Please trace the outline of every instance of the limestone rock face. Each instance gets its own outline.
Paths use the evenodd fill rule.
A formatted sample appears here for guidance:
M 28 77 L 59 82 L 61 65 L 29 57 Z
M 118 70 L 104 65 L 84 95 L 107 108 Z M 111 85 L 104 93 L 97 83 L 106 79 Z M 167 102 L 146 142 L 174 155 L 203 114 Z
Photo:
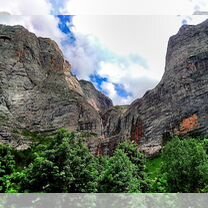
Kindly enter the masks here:
M 93 132 L 95 137 L 91 140 L 89 146 L 95 154 L 112 154 L 119 142 L 130 138 L 134 142 L 148 155 L 157 155 L 168 138 L 173 135 L 187 136 L 208 135 L 208 20 L 196 26 L 182 26 L 178 33 L 170 38 L 167 50 L 165 72 L 159 84 L 153 89 L 145 93 L 143 97 L 136 100 L 129 106 L 112 106 L 112 101 L 101 93 L 97 91 L 91 83 L 83 80 L 78 81 L 72 73 L 70 64 L 64 59 L 61 51 L 55 42 L 46 38 L 38 38 L 21 26 L 8 26 L 0 25 L 0 142 L 8 142 L 20 147 L 25 146 L 27 142 L 22 142 L 22 131 L 27 131 L 48 133 L 57 131 L 60 127 L 75 131 Z
M 79 82 L 81 86 L 85 97 L 88 103 L 92 105 L 96 110 L 102 114 L 106 111 L 113 106 L 112 100 L 106 96 L 102 93 L 97 90 L 91 82 L 83 80 L 80 80 Z
M 182 26 L 178 33 L 170 38 L 169 40 L 166 58 L 165 72 L 161 81 L 154 89 L 149 91 L 141 98 L 134 101 L 119 121 L 119 125 L 116 128 L 121 130 L 114 137 L 115 140 L 130 139 L 137 143 L 146 153 L 154 154 L 154 150 L 158 152 L 160 147 L 167 138 L 173 135 L 179 135 L 183 136 L 192 135 L 208 135 L 208 20 L 196 26 L 189 25 Z M 106 144 L 103 151 L 107 151 L 108 147 Z M 113 131 L 111 127 L 109 134 L 111 136 Z M 111 124 L 107 124 L 106 128 Z
M 0 25 L 0 142 L 7 142 L 18 143 L 21 136 L 21 131 L 44 132 L 53 132 L 60 128 L 66 128 L 70 130 L 80 130 L 92 132 L 101 136 L 101 129 L 102 125 L 100 116 L 96 109 L 89 103 L 83 95 L 83 91 L 77 79 L 72 74 L 70 64 L 64 60 L 63 55 L 58 46 L 54 41 L 46 38 L 38 38 L 27 30 L 21 26 L 10 26 Z

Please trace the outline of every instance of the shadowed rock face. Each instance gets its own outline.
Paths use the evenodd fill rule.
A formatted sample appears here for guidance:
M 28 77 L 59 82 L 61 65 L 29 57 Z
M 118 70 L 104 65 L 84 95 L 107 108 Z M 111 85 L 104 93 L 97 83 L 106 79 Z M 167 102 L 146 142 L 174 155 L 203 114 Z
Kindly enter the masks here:
M 135 100 L 124 114 L 120 122 L 120 131 L 115 138 L 119 141 L 122 139 L 130 139 L 137 143 L 147 153 L 153 154 L 160 149 L 163 142 L 169 137 L 173 135 L 179 135 L 183 136 L 188 135 L 208 135 L 208 21 L 206 21 L 196 26 L 182 26 L 178 33 L 170 38 L 167 51 L 166 60 L 165 72 L 161 81 L 153 90 L 149 91 L 140 99 Z M 106 128 L 110 124 L 106 124 Z M 108 150 L 102 150 L 105 152 Z
M 121 130 L 121 121 L 123 117 L 124 114 L 128 108 L 129 107 L 124 105 L 122 106 L 115 106 L 110 108 L 104 113 L 102 117 L 104 129 L 104 136 L 107 137 L 111 137 L 117 135 Z
M 53 132 L 62 127 L 75 131 L 77 130 L 86 131 L 101 135 L 101 128 L 102 124 L 100 114 L 88 101 L 85 97 L 79 82 L 72 74 L 70 64 L 64 60 L 63 55 L 56 43 L 50 39 L 44 38 L 37 38 L 34 34 L 29 32 L 21 26 L 8 26 L 0 25 L 0 142 L 10 142 L 16 145 L 20 140 L 22 131 L 25 130 L 35 132 Z

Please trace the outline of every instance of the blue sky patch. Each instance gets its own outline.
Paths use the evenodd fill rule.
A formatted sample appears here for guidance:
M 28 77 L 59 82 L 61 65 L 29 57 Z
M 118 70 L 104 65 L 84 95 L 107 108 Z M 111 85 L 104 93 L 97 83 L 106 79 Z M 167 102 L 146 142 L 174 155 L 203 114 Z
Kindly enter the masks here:
M 73 44 L 76 40 L 71 30 L 70 29 L 69 25 L 71 24 L 73 16 L 67 15 L 57 15 L 57 16 L 59 19 L 59 25 L 58 25 L 60 30 L 67 35 L 68 39 L 67 40 L 64 44 Z
M 101 86 L 103 82 L 108 82 L 108 79 L 106 77 L 102 77 L 96 74 L 92 74 L 94 75 L 90 75 L 90 81 L 96 84 L 96 86 L 101 92 L 102 90 Z
M 115 89 L 119 95 L 121 97 L 125 98 L 129 96 L 132 96 L 132 94 L 126 91 L 123 85 L 121 84 L 113 84 L 115 85 Z

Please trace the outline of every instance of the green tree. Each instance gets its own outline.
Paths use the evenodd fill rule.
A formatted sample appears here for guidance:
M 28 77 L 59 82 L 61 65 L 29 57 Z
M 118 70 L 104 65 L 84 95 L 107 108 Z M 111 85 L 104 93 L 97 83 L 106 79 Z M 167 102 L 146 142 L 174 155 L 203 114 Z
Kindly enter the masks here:
M 149 188 L 149 183 L 147 180 L 146 163 L 146 159 L 144 154 L 140 152 L 137 145 L 129 141 L 125 141 L 119 145 L 117 149 L 119 149 L 123 151 L 134 165 L 136 166 L 135 171 L 133 175 L 136 178 L 140 181 L 140 187 L 142 192 L 144 192 L 148 191 L 150 187 Z
M 105 170 L 102 173 L 99 180 L 99 191 L 102 192 L 108 192 L 117 193 L 124 192 L 122 193 L 129 192 L 138 192 L 140 189 L 140 184 L 138 180 L 135 176 L 135 172 L 137 167 L 133 164 L 125 153 L 120 149 L 118 149 L 113 156 L 109 158 L 106 164 Z
M 9 183 L 10 183 L 8 176 L 12 174 L 15 170 L 16 164 L 14 158 L 14 156 L 12 152 L 12 148 L 6 145 L 0 145 L 0 192 L 6 192 L 8 188 L 7 188 Z
M 177 137 L 172 139 L 172 141 L 167 144 L 164 150 L 163 155 L 162 173 L 166 176 L 167 180 L 168 188 L 170 192 L 197 192 L 201 189 L 206 185 L 208 181 L 207 174 L 207 170 L 205 173 L 203 169 L 207 169 L 207 162 L 208 164 L 207 156 L 202 144 L 196 140 L 193 139 L 181 140 Z
M 206 154 L 208 154 L 208 139 L 206 138 L 202 140 L 202 144 L 205 150 Z
M 143 179 L 145 176 L 145 166 L 146 160 L 144 154 L 139 151 L 138 147 L 139 146 L 128 141 L 127 141 L 120 144 L 117 149 L 119 149 L 123 151 L 128 157 L 132 163 L 136 166 L 136 176 L 137 176 Z
M 45 151 L 36 152 L 36 157 L 33 163 L 27 168 L 26 173 L 27 177 L 22 183 L 23 190 L 31 192 L 93 192 L 97 192 L 97 177 L 98 173 L 96 169 L 96 161 L 93 155 L 89 151 L 89 150 L 83 142 L 73 134 L 63 130 L 60 130 L 57 134 L 52 140 L 46 149 L 42 145 L 40 149 Z
M 1 178 L 4 190 L 3 188 L 3 192 L 6 193 L 18 193 L 22 191 L 20 190 L 22 190 L 20 185 L 21 183 L 21 181 L 25 180 L 25 178 L 26 176 L 24 171 L 17 171 L 13 172 L 13 173 L 9 175 L 5 175 Z
M 6 145 L 0 145 L 0 177 L 2 177 L 4 175 L 8 175 L 12 173 L 15 169 L 15 163 L 14 156 L 12 152 L 12 148 Z
M 166 187 L 168 187 L 166 174 L 161 174 L 159 173 L 156 178 L 152 179 L 151 177 L 149 180 L 150 192 L 153 193 L 166 193 L 168 192 L 168 188 Z

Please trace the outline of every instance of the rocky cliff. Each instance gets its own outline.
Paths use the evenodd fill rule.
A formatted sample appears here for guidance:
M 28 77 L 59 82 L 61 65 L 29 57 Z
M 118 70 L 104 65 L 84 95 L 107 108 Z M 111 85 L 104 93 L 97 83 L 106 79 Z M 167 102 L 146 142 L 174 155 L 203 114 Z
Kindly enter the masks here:
M 161 149 L 161 145 L 171 136 L 174 135 L 187 136 L 208 135 L 208 20 L 196 26 L 190 25 L 185 25 L 181 27 L 178 33 L 170 38 L 169 40 L 166 58 L 165 72 L 159 84 L 154 89 L 149 91 L 141 98 L 134 101 L 123 115 L 119 122 L 116 122 L 117 128 L 110 131 L 109 135 L 114 135 L 114 140 L 118 139 L 118 141 L 129 138 L 139 145 L 143 150 L 149 154 L 153 154 Z M 112 151 L 104 141 L 104 145 L 100 144 L 99 151 L 104 151 L 105 152 Z M 105 126 L 106 132 L 109 125 L 113 126 L 107 122 Z M 108 120 L 109 122 L 114 115 L 109 114 Z M 116 132 L 118 128 L 120 131 Z
M 97 90 L 91 82 L 84 80 L 80 80 L 79 82 L 83 91 L 85 97 L 88 103 L 90 103 L 101 115 L 106 112 L 109 108 L 113 107 L 113 104 L 111 99 L 106 96 L 102 93 Z
M 12 27 L 0 25 L 0 142 L 10 142 L 17 146 L 22 139 L 22 132 L 26 131 L 47 133 L 54 132 L 63 127 L 73 131 L 83 131 L 92 133 L 98 136 L 88 144 L 95 154 L 111 154 L 119 142 L 124 140 L 129 139 L 138 144 L 141 149 L 148 154 L 152 155 L 158 152 L 165 141 L 173 135 L 187 136 L 208 135 L 208 24 L 208 20 L 198 25 L 186 25 L 181 27 L 178 33 L 170 38 L 167 50 L 165 72 L 160 82 L 154 89 L 149 91 L 141 98 L 136 100 L 129 106 L 112 106 L 112 101 L 101 93 L 97 91 L 91 83 L 86 81 L 80 81 L 72 74 L 70 64 L 63 57 L 62 53 L 55 42 L 46 38 L 38 38 L 21 26 L 16 26 Z
M 74 131 L 85 131 L 93 133 L 99 136 L 102 134 L 102 126 L 100 110 L 105 110 L 112 105 L 112 101 L 99 93 L 91 84 L 90 86 L 95 94 L 92 100 L 96 103 L 97 107 L 92 105 L 89 101 L 90 95 L 86 97 L 85 88 L 82 87 L 76 77 L 72 74 L 70 65 L 63 57 L 63 55 L 56 43 L 50 39 L 37 37 L 21 26 L 8 26 L 0 25 L 0 142 L 10 142 L 14 145 L 22 145 L 22 135 L 24 131 L 43 133 L 55 132 L 60 128 L 65 128 Z M 106 102 L 104 105 L 101 104 L 102 96 Z M 98 93 L 99 99 L 96 97 Z

